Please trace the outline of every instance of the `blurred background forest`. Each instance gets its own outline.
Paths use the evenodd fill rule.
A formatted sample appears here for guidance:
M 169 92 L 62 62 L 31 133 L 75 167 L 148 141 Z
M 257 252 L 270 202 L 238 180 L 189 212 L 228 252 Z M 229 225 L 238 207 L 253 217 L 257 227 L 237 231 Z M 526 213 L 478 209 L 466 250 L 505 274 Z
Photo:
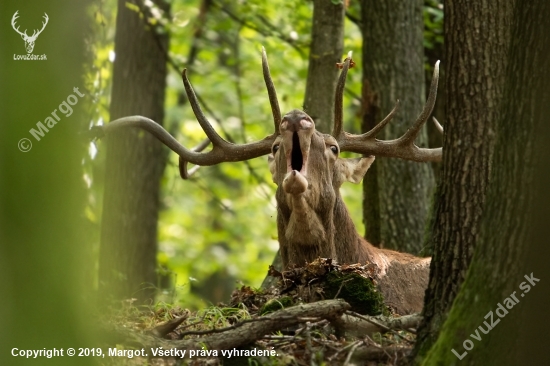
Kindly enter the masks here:
M 272 133 L 271 113 L 261 73 L 260 48 L 265 47 L 283 112 L 303 106 L 310 50 L 313 2 L 301 1 L 259 1 L 231 2 L 205 0 L 201 1 L 172 1 L 169 8 L 162 9 L 152 2 L 145 2 L 146 10 L 127 2 L 127 8 L 141 14 L 159 37 L 169 37 L 166 95 L 164 105 L 164 127 L 188 148 L 198 145 L 205 137 L 186 100 L 180 73 L 185 68 L 206 112 L 217 131 L 226 139 L 239 143 L 258 140 Z M 228 163 L 202 168 L 186 182 L 179 178 L 177 155 L 166 151 L 166 160 L 158 163 L 165 166 L 160 183 L 160 204 L 158 224 L 157 287 L 163 301 L 180 303 L 185 306 L 199 307 L 225 300 L 238 283 L 259 287 L 277 251 L 275 187 L 271 180 L 265 156 L 248 162 Z M 86 69 L 85 86 L 93 100 L 88 109 L 89 126 L 105 123 L 111 119 L 110 112 L 116 27 L 116 0 L 91 3 L 87 13 L 93 18 L 93 29 L 86 45 L 94 60 Z M 97 258 L 99 254 L 107 144 L 101 141 L 90 144 L 83 175 L 88 188 L 88 200 L 85 210 L 93 234 L 89 237 Z M 431 62 L 441 55 L 443 13 L 441 3 L 427 0 L 423 8 L 425 28 L 424 43 Z M 361 128 L 361 70 L 355 69 L 349 74 L 345 98 L 346 130 L 358 133 Z M 359 22 L 360 12 L 359 2 L 351 2 L 346 10 L 344 52 L 352 51 L 357 65 L 361 64 L 362 35 Z M 360 232 L 364 232 L 362 216 L 361 186 L 344 185 L 342 194 Z M 427 76 L 431 69 L 426 55 Z

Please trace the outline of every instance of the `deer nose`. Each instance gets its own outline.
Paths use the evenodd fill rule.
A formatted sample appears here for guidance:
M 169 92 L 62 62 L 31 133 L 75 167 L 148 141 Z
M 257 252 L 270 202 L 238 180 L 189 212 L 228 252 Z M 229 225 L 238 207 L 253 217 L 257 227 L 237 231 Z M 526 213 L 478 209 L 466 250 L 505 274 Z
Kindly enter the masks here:
M 281 123 L 281 130 L 284 131 L 297 132 L 300 130 L 306 130 L 314 128 L 314 123 L 312 119 L 306 114 L 302 111 L 294 110 L 285 115 Z

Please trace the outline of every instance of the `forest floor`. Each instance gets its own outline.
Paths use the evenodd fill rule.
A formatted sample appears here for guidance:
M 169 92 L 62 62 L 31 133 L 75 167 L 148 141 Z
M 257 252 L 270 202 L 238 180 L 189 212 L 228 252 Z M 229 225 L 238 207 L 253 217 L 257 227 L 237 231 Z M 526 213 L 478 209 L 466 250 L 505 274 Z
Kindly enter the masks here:
M 407 364 L 407 357 L 415 341 L 415 330 L 420 318 L 417 314 L 399 317 L 383 304 L 383 300 L 374 285 L 370 267 L 357 265 L 345 266 L 333 265 L 330 260 L 320 259 L 304 267 L 300 267 L 281 273 L 271 268 L 270 275 L 280 278 L 277 285 L 265 290 L 258 290 L 245 286 L 235 290 L 229 304 L 221 304 L 194 312 L 164 303 L 151 307 L 136 307 L 130 299 L 105 316 L 102 327 L 106 333 L 106 344 L 102 347 L 105 355 L 100 365 L 136 365 L 383 365 L 396 365 Z

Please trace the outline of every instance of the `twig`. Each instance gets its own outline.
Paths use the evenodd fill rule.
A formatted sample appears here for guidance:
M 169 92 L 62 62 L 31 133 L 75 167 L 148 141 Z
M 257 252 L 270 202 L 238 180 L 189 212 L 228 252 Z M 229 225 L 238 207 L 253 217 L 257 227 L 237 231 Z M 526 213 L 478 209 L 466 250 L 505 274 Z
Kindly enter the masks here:
M 328 361 L 332 361 L 341 353 L 352 347 L 356 344 L 359 344 L 363 342 L 364 341 L 356 341 L 352 343 L 351 343 L 344 347 L 340 349 L 334 354 L 328 358 Z
M 415 314 L 409 315 L 389 320 L 384 324 L 379 320 L 369 316 L 356 313 L 352 311 L 347 311 L 345 315 L 351 316 L 365 321 L 369 323 L 374 325 L 385 332 L 389 332 L 406 341 L 409 342 L 411 341 L 409 340 L 394 330 L 396 329 L 408 331 L 411 325 L 419 323 L 421 319 L 421 315 Z M 380 330 L 373 329 L 369 329 L 366 332 L 364 328 L 363 335 L 370 331 L 371 332 L 375 332 Z M 343 323 L 347 323 L 343 317 L 341 319 Z M 343 328 L 346 328 L 345 324 Z
M 396 359 L 400 352 L 404 357 L 411 351 L 411 347 L 396 346 L 382 347 L 383 348 L 369 347 L 365 346 L 360 348 L 356 350 L 355 355 L 355 359 L 361 359 L 362 362 L 369 360 L 381 362 L 385 362 L 393 358 Z
M 264 339 L 273 340 L 294 340 L 296 336 L 281 335 L 281 336 L 270 335 L 266 335 L 262 338 Z
M 382 348 L 382 346 L 373 340 L 369 335 L 365 335 L 365 338 L 369 340 L 372 345 L 378 348 Z
M 349 310 L 350 311 L 346 311 L 346 314 L 359 318 L 366 321 L 379 327 L 385 331 L 390 331 L 392 330 L 388 327 L 376 321 L 371 318 Z
M 243 26 L 253 30 L 257 32 L 265 37 L 269 37 L 273 36 L 280 39 L 284 41 L 292 47 L 299 53 L 302 58 L 304 57 L 304 52 L 299 48 L 294 40 L 290 38 L 285 36 L 279 32 L 276 31 L 273 33 L 268 32 L 249 22 L 241 18 L 234 13 L 229 9 L 227 5 L 221 2 L 216 4 L 220 9 L 236 22 Z M 269 23 L 266 18 L 260 17 L 258 18 L 270 28 L 275 31 L 277 28 Z
M 175 318 L 156 326 L 152 329 L 149 331 L 154 335 L 160 337 L 164 337 L 168 334 L 175 330 L 181 323 L 189 317 L 188 313 L 180 317 Z
M 328 323 L 328 320 L 324 319 L 310 324 L 310 328 L 316 327 L 319 326 L 323 326 Z M 296 330 L 296 336 L 300 334 L 306 328 L 304 327 Z
M 351 278 L 341 282 L 340 286 L 335 296 L 334 295 L 334 299 L 338 298 L 338 296 L 340 293 L 345 283 L 346 283 L 352 280 Z
M 353 345 L 350 350 L 343 364 L 344 366 L 349 364 L 349 362 L 352 356 L 356 349 L 363 341 L 357 341 L 353 343 Z
M 313 361 L 312 355 L 313 353 L 312 349 L 310 328 L 311 324 L 310 322 L 307 322 L 304 328 L 305 329 L 306 349 L 306 359 L 309 359 L 310 366 L 314 366 Z
M 270 320 L 267 318 L 255 318 L 253 319 L 246 319 L 235 324 L 234 325 L 222 328 L 212 328 L 207 330 L 197 331 L 190 331 L 182 333 L 179 335 L 182 337 L 189 335 L 201 335 L 217 333 L 222 333 L 230 330 L 239 328 L 245 324 L 253 322 L 263 321 Z

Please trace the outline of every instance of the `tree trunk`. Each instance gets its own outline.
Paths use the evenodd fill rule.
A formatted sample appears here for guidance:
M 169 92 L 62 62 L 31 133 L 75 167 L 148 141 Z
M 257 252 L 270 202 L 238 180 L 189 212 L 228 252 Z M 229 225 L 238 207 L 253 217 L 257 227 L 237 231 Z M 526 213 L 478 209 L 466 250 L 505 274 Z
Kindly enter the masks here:
M 369 130 L 385 117 L 395 105 L 396 100 L 400 99 L 400 110 L 391 122 L 380 135 L 379 139 L 393 139 L 403 135 L 422 111 L 425 96 L 423 58 L 422 9 L 423 1 L 397 1 L 385 2 L 362 0 L 363 66 L 364 73 L 363 94 L 363 131 Z M 424 232 L 430 208 L 430 198 L 433 192 L 434 180 L 431 164 L 380 158 L 371 168 L 364 181 L 364 217 L 366 229 L 366 238 L 375 245 L 417 254 L 422 249 Z M 417 140 L 419 146 L 427 147 L 427 135 L 424 129 Z
M 343 51 L 344 19 L 345 12 L 343 3 L 338 4 L 325 0 L 313 0 L 314 5 L 312 29 L 312 40 L 310 50 L 308 74 L 304 104 L 304 109 L 315 121 L 316 129 L 324 133 L 331 133 L 334 114 L 334 94 L 338 73 L 336 63 L 342 61 Z
M 99 275 L 100 293 L 117 299 L 134 297 L 142 302 L 154 298 L 154 288 L 156 282 L 157 228 L 159 204 L 159 186 L 165 159 L 160 143 L 152 136 L 137 129 L 129 129 L 107 137 L 107 159 L 102 224 Z M 148 14 L 141 14 L 126 6 L 126 1 L 119 0 L 115 42 L 116 59 L 114 63 L 112 98 L 110 112 L 111 120 L 125 116 L 134 115 L 146 116 L 159 123 L 163 122 L 165 93 L 167 36 L 158 34 L 147 22 Z M 142 2 L 138 1 L 141 12 L 147 11 Z
M 483 211 L 490 170 L 490 162 L 494 137 L 494 122 L 500 118 L 501 110 L 497 107 L 502 100 L 508 59 L 508 43 L 510 39 L 510 26 L 512 19 L 512 5 L 507 3 L 498 5 L 487 1 L 473 2 L 464 1 L 445 3 L 445 21 L 444 25 L 446 57 L 446 101 L 447 111 L 444 141 L 443 168 L 436 196 L 436 205 L 428 243 L 433 249 L 430 281 L 426 296 L 424 312 L 425 318 L 420 328 L 417 343 L 417 350 L 428 348 L 437 337 L 437 332 L 451 306 L 468 269 L 479 235 L 479 226 Z
M 532 308 L 525 308 L 533 295 L 545 291 L 538 282 L 543 275 L 524 265 L 525 255 L 534 238 L 532 232 L 534 217 L 531 212 L 534 197 L 540 197 L 532 185 L 535 171 L 548 168 L 540 164 L 541 153 L 548 140 L 539 136 L 546 123 L 550 96 L 548 71 L 550 67 L 548 33 L 550 29 L 550 5 L 545 1 L 519 4 L 472 2 L 466 7 L 460 3 L 460 12 L 449 6 L 446 17 L 455 35 L 462 34 L 468 37 L 459 44 L 454 41 L 446 44 L 464 48 L 475 47 L 473 33 L 481 43 L 484 36 L 488 36 L 484 43 L 478 44 L 478 51 L 490 56 L 486 59 L 458 57 L 469 62 L 468 69 L 472 72 L 480 70 L 492 71 L 484 77 L 499 93 L 484 105 L 494 110 L 496 139 L 485 206 L 471 266 L 436 342 L 425 358 L 424 364 L 457 364 L 462 357 L 460 364 L 482 365 L 525 364 L 548 364 L 548 356 L 546 351 L 546 362 L 531 362 L 537 355 L 524 353 L 521 360 L 516 358 L 516 342 L 521 309 L 531 312 Z M 486 335 L 480 331 L 481 340 L 475 340 L 470 334 L 475 335 L 480 326 L 486 329 L 485 318 L 492 311 L 495 328 Z M 445 276 L 450 272 L 437 272 L 436 285 L 443 283 L 451 284 L 453 279 Z M 488 91 L 475 95 L 468 94 L 472 100 L 479 101 Z M 455 246 L 448 247 L 455 253 L 459 253 L 461 242 L 457 241 Z M 460 27 L 458 21 L 470 19 L 469 27 Z M 505 71 L 504 77 L 494 78 L 492 73 Z M 449 76 L 451 80 L 459 68 L 452 67 Z M 468 173 L 463 169 L 457 174 L 467 179 Z M 453 214 L 462 209 L 464 202 L 455 207 Z M 436 313 L 440 322 L 444 319 L 444 314 Z M 503 71 L 502 59 L 509 61 Z M 435 301 L 432 292 L 428 301 Z M 466 257 L 457 259 L 461 265 Z M 459 273 L 463 273 L 464 267 L 458 267 Z M 541 313 L 537 317 L 548 317 Z M 486 29 L 476 29 L 477 25 Z M 501 325 L 495 325 L 498 319 Z
M 87 10 L 95 5 L 90 1 L 60 1 L 24 2 L 13 0 L 2 0 L 0 6 L 5 25 L 1 31 L 3 61 L 0 70 L 0 108 L 2 115 L 0 138 L 0 291 L 2 298 L 0 302 L 0 365 L 19 366 L 53 364 L 61 366 L 94 365 L 93 357 L 55 357 L 47 360 L 44 351 L 62 348 L 99 345 L 95 332 L 90 299 L 93 295 L 90 272 L 95 270 L 92 259 L 92 231 L 84 213 L 86 202 L 86 191 L 83 182 L 83 161 L 86 155 L 86 141 L 78 136 L 88 128 L 90 106 L 93 98 L 87 90 L 83 81 L 84 64 L 93 61 L 84 57 L 90 51 L 84 41 L 89 35 L 91 19 Z M 46 12 L 49 22 L 37 39 L 33 52 L 36 56 L 45 54 L 48 59 L 37 61 L 13 60 L 14 55 L 26 55 L 25 43 L 8 23 L 18 10 L 17 25 L 29 35 L 41 28 Z M 42 137 L 32 135 L 30 129 L 37 129 L 37 122 L 49 127 Z M 43 351 L 42 355 L 32 359 L 19 354 L 25 350 Z

